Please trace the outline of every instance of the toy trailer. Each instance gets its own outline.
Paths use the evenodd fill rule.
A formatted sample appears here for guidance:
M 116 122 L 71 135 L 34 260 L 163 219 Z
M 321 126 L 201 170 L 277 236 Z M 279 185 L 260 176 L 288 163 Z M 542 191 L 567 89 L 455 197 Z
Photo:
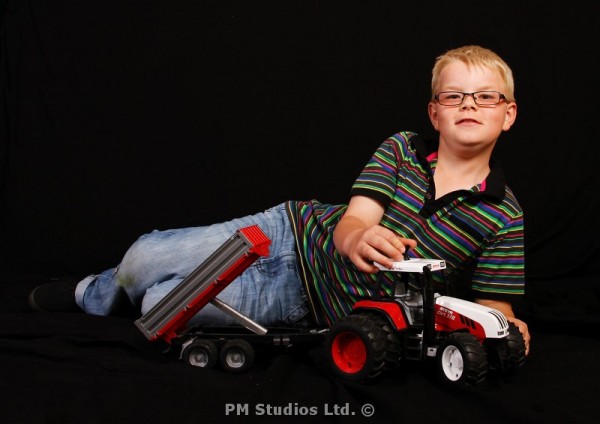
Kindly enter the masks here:
M 268 255 L 271 241 L 258 226 L 254 225 L 239 230 L 201 264 L 173 290 L 139 319 L 135 321 L 135 325 L 151 341 L 160 338 L 168 343 L 182 331 L 190 319 L 209 302 L 225 312 L 235 317 L 241 324 L 257 333 L 266 333 L 266 329 L 244 316 L 228 305 L 215 298 L 219 293 L 259 257 Z
M 260 256 L 268 256 L 270 240 L 257 225 L 240 229 L 201 264 L 187 277 L 135 323 L 139 330 L 151 341 L 162 339 L 179 351 L 179 358 L 196 367 L 211 368 L 219 361 L 222 368 L 227 371 L 240 373 L 248 369 L 253 365 L 256 345 L 290 347 L 297 344 L 320 344 L 324 339 L 323 331 L 305 328 L 271 328 L 267 329 L 215 297 Z M 235 319 L 242 326 L 186 328 L 186 323 L 209 302 Z

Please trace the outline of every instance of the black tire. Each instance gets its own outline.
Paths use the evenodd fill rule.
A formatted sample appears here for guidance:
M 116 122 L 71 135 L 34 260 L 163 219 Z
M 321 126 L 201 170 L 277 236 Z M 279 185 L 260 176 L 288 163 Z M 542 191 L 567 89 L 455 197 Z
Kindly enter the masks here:
M 453 333 L 440 344 L 437 351 L 437 360 L 439 373 L 441 378 L 445 383 L 456 384 L 478 384 L 484 380 L 488 370 L 488 364 L 485 351 L 478 339 L 473 335 L 469 333 Z
M 513 323 L 509 323 L 509 332 L 505 340 L 507 353 L 507 357 L 504 360 L 504 371 L 515 372 L 524 365 L 526 358 L 525 349 L 525 343 L 522 335 L 519 329 Z
M 514 374 L 518 372 L 519 368 L 523 366 L 526 360 L 525 351 L 525 343 L 519 329 L 513 323 L 509 323 L 508 333 L 505 338 L 497 339 L 487 339 L 484 344 L 487 352 L 488 362 L 491 370 L 506 374 Z
M 225 343 L 221 349 L 220 356 L 220 363 L 223 370 L 234 373 L 243 373 L 253 366 L 255 358 L 255 351 L 251 344 L 245 340 L 241 339 L 233 339 Z
M 391 328 L 385 319 L 373 314 L 360 313 L 346 317 L 335 323 L 329 330 L 326 342 L 326 347 L 330 368 L 335 376 L 354 381 L 362 381 L 373 378 L 379 375 L 385 367 L 393 362 L 390 357 L 390 353 L 398 343 L 394 343 L 396 335 L 391 333 Z
M 385 338 L 387 342 L 386 348 L 384 368 L 386 370 L 394 370 L 398 368 L 403 352 L 402 346 L 399 335 L 387 318 L 380 317 L 382 324 L 382 329 L 385 335 Z
M 182 355 L 182 359 L 190 365 L 193 366 L 203 368 L 212 368 L 216 365 L 218 358 L 218 349 L 214 343 L 210 340 L 196 339 L 184 348 Z

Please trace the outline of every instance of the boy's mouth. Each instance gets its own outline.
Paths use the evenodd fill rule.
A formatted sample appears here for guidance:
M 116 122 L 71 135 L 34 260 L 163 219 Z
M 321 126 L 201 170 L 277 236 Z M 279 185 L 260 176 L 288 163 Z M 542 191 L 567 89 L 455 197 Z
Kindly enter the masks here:
M 480 122 L 474 119 L 466 118 L 464 119 L 462 119 L 456 122 L 457 126 L 459 124 L 480 124 Z

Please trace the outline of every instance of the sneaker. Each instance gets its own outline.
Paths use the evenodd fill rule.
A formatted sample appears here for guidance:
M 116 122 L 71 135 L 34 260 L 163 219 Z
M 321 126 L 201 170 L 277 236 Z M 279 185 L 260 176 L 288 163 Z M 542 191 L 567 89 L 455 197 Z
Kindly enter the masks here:
M 35 287 L 29 295 L 28 302 L 31 309 L 37 312 L 71 312 L 82 311 L 76 303 L 75 298 L 75 289 L 79 281 L 74 279 L 66 278 L 61 278 L 52 281 L 52 282 Z

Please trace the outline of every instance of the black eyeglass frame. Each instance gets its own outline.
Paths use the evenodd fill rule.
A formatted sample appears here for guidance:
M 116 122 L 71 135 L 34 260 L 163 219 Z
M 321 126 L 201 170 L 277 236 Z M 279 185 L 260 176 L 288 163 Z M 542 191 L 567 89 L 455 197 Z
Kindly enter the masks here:
M 446 91 L 440 92 L 434 95 L 434 100 L 441 105 L 446 106 L 461 106 L 467 96 L 471 96 L 476 104 L 479 106 L 495 106 L 499 104 L 503 100 L 509 102 L 505 95 L 497 91 L 491 90 L 482 90 L 478 91 L 469 93 L 457 91 Z M 443 93 L 455 93 L 463 95 L 459 103 L 450 105 L 444 104 L 440 102 L 439 97 Z M 495 103 L 490 103 L 480 104 L 475 96 L 480 93 L 495 93 L 499 95 L 499 100 Z

